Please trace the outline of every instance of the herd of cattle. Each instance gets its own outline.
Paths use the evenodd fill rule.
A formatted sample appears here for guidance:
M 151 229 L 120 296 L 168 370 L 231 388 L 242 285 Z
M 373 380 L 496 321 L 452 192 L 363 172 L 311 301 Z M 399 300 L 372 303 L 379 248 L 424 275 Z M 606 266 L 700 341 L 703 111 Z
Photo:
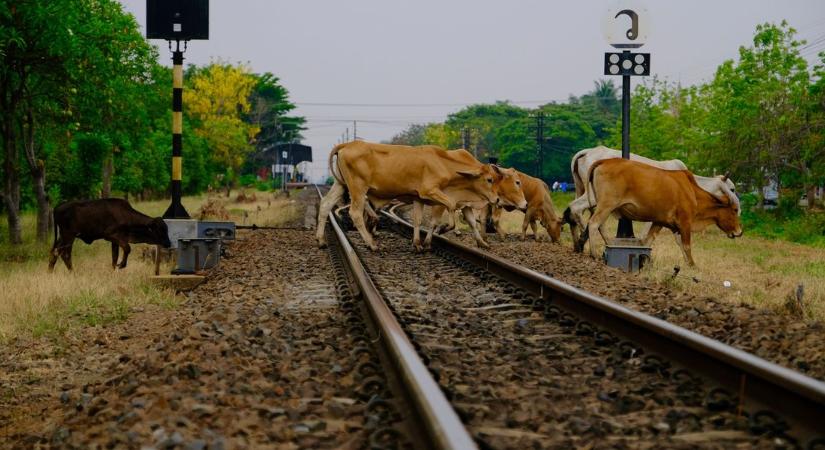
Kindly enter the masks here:
M 316 235 L 319 246 L 324 247 L 326 218 L 333 209 L 344 204 L 348 193 L 350 218 L 365 242 L 373 250 L 377 249 L 373 235 L 375 228 L 367 223 L 377 223 L 376 210 L 396 201 L 412 204 L 413 246 L 419 251 L 430 247 L 433 233 L 454 229 L 454 211 L 461 211 L 479 247 L 490 247 L 481 235 L 487 215 L 491 214 L 498 233 L 504 234 L 499 221 L 502 210 L 519 209 L 525 213 L 522 229 L 523 238 L 529 225 L 538 240 L 536 221 L 540 222 L 554 242 L 558 242 L 563 222 L 570 225 L 575 251 L 581 251 L 589 238 L 591 255 L 595 256 L 594 236 L 597 231 L 607 243 L 605 222 L 612 214 L 636 221 L 650 223 L 643 239 L 649 245 L 663 227 L 674 233 L 688 263 L 694 265 L 691 250 L 691 233 L 714 223 L 731 238 L 741 236 L 740 207 L 734 184 L 727 176 L 705 177 L 693 175 L 680 160 L 658 161 L 631 154 L 631 160 L 623 160 L 619 151 L 600 146 L 578 152 L 572 159 L 571 166 L 577 197 L 559 218 L 554 210 L 548 186 L 542 181 L 518 171 L 480 162 L 464 149 L 448 150 L 435 146 L 401 146 L 354 141 L 334 147 L 329 157 L 329 168 L 336 181 L 321 202 Z M 431 206 L 429 230 L 423 244 L 419 237 L 424 205 Z M 588 210 L 591 214 L 588 222 L 583 218 Z
M 673 231 L 688 263 L 694 265 L 690 247 L 691 233 L 714 223 L 732 238 L 743 234 L 739 220 L 740 206 L 733 183 L 727 176 L 705 177 L 692 174 L 680 160 L 656 161 L 632 154 L 630 160 L 623 160 L 619 151 L 603 147 L 582 150 L 573 157 L 571 166 L 577 197 L 564 212 L 562 220 L 555 212 L 548 187 L 543 181 L 518 171 L 480 162 L 464 149 L 447 150 L 434 146 L 401 146 L 355 141 L 335 146 L 329 157 L 329 168 L 336 181 L 320 204 L 317 231 L 318 246 L 324 247 L 326 218 L 335 207 L 343 204 L 348 192 L 350 218 L 371 250 L 377 249 L 373 236 L 378 217 L 375 211 L 395 201 L 413 204 L 412 217 L 414 227 L 413 244 L 417 251 L 429 248 L 435 231 L 445 232 L 455 228 L 454 213 L 460 210 L 480 247 L 490 247 L 481 235 L 489 214 L 498 233 L 503 236 L 500 220 L 502 210 L 518 209 L 524 212 L 522 238 L 529 225 L 538 240 L 537 221 L 545 228 L 553 242 L 558 242 L 563 222 L 570 225 L 575 250 L 580 252 L 589 238 L 591 255 L 595 256 L 594 236 L 597 231 L 607 243 L 604 226 L 607 218 L 615 214 L 638 222 L 651 222 L 643 239 L 649 245 L 663 227 Z M 152 218 L 133 209 L 126 200 L 118 199 L 67 202 L 54 208 L 55 240 L 50 254 L 49 271 L 53 270 L 59 257 L 71 271 L 72 244 L 76 238 L 88 243 L 101 238 L 112 243 L 112 267 L 126 268 L 131 243 L 146 243 L 167 247 L 171 245 L 166 224 L 162 218 Z M 424 205 L 431 206 L 429 231 L 422 245 L 420 231 Z M 122 261 L 118 264 L 119 249 L 124 251 Z M 588 210 L 591 214 L 586 223 L 584 216 Z

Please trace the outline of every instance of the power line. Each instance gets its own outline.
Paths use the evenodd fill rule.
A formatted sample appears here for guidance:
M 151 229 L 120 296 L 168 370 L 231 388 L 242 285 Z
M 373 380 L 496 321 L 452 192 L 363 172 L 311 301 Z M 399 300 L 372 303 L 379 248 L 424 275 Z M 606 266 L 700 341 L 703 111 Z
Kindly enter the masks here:
M 338 107 L 452 107 L 465 106 L 493 104 L 500 101 L 491 102 L 487 101 L 477 101 L 479 102 L 459 103 L 335 103 L 313 102 L 295 102 L 294 104 L 300 106 L 315 106 Z M 521 100 L 517 101 L 503 100 L 502 102 L 515 105 L 520 104 L 541 104 L 554 102 L 556 100 Z

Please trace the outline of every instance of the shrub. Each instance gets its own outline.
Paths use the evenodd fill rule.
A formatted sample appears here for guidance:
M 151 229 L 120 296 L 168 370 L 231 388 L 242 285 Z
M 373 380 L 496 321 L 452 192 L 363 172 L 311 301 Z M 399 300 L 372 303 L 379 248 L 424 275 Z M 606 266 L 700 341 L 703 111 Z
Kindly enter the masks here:
M 247 187 L 253 186 L 257 183 L 257 179 L 256 175 L 252 174 L 246 174 L 240 176 L 239 181 L 240 186 Z

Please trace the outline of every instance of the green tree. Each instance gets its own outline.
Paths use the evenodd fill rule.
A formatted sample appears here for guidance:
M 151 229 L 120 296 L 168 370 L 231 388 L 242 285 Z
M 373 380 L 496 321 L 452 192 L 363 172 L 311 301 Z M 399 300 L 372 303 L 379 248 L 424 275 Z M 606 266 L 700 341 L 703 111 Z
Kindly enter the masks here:
M 400 145 L 420 146 L 426 144 L 426 135 L 427 125 L 421 124 L 411 124 L 408 128 L 392 137 L 388 142 L 389 144 Z

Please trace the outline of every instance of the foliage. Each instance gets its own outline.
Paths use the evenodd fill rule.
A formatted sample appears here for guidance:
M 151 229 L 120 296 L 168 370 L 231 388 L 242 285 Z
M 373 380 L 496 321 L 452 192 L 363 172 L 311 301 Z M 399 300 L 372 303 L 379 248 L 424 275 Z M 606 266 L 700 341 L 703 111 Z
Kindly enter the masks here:
M 395 135 L 387 143 L 387 144 L 417 146 L 424 145 L 426 142 L 426 137 L 427 125 L 419 124 L 411 124 L 407 129 Z
M 243 117 L 251 111 L 250 97 L 257 81 L 245 65 L 233 66 L 219 61 L 206 67 L 190 69 L 190 82 L 191 88 L 184 91 L 184 99 L 189 115 L 194 121 L 194 133 L 205 139 L 210 150 L 212 161 L 216 166 L 226 168 L 225 181 L 232 184 L 246 158 L 253 150 L 253 140 L 259 129 L 256 125 L 248 124 Z
M 633 94 L 631 120 L 633 151 L 657 159 L 680 158 L 695 172 L 706 175 L 730 172 L 742 191 L 756 191 L 773 179 L 781 188 L 781 193 L 793 196 L 789 201 L 795 205 L 801 193 L 825 182 L 825 147 L 823 141 L 825 134 L 825 95 L 822 90 L 821 68 L 816 68 L 811 72 L 799 51 L 804 42 L 794 40 L 795 31 L 784 22 L 779 25 L 764 24 L 757 27 L 752 46 L 740 48 L 738 61 L 729 60 L 720 65 L 711 81 L 700 86 L 684 87 L 657 80 L 639 85 Z M 617 144 L 619 137 L 615 136 L 612 143 Z

